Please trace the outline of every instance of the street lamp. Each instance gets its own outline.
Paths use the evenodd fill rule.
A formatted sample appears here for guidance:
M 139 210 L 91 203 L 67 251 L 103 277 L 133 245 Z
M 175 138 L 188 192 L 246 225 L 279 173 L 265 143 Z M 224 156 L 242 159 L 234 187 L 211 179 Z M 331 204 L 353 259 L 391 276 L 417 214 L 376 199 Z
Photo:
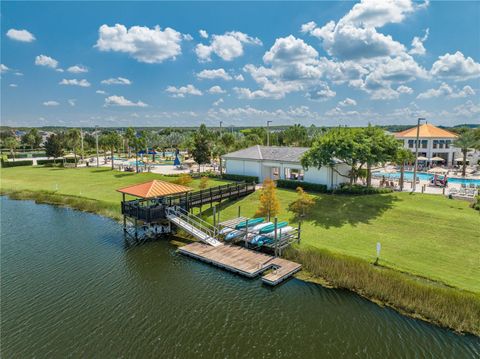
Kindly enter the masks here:
M 96 142 L 96 153 L 97 167 L 99 167 L 99 151 L 98 144 L 99 146 L 98 139 L 98 125 L 95 126 Z
M 416 188 L 416 178 L 418 162 L 418 156 L 419 138 L 420 122 L 422 121 L 426 121 L 426 119 L 424 118 L 418 118 L 417 125 L 417 129 L 415 147 L 415 160 L 413 177 L 413 181 L 412 192 L 415 192 Z
M 219 122 L 220 126 L 220 134 L 222 131 L 222 127 L 223 121 L 221 121 Z
M 267 122 L 267 146 L 270 146 L 270 134 L 269 127 L 270 123 L 272 123 L 271 119 L 270 121 L 269 119 Z
M 84 135 L 82 127 L 80 130 L 81 138 L 81 158 L 83 162 L 84 159 Z

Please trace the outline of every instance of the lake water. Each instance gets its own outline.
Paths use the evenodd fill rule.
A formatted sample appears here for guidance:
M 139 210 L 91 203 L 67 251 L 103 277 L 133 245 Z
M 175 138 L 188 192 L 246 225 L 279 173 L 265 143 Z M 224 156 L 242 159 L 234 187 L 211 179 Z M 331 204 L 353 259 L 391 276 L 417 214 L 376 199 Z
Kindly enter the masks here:
M 450 331 L 399 315 L 392 310 L 382 308 L 347 291 L 328 289 L 294 279 L 274 289 L 263 286 L 259 280 L 248 280 L 177 254 L 174 247 L 164 239 L 129 248 L 125 246 L 121 226 L 114 221 L 94 215 L 47 205 L 37 205 L 30 201 L 14 201 L 1 196 L 1 358 L 119 358 L 351 358 L 355 357 L 384 358 L 475 358 L 480 356 L 480 341 L 478 337 L 457 335 Z

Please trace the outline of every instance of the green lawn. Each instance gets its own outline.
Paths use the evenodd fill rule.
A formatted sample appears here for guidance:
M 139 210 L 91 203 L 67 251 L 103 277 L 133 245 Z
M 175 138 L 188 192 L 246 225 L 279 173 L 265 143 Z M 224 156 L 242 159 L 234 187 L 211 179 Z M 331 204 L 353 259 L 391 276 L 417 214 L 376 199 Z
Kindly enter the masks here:
M 443 282 L 454 287 L 480 292 L 480 216 L 478 212 L 470 208 L 467 202 L 447 199 L 441 196 L 400 193 L 352 197 L 348 196 L 316 195 L 316 205 L 310 216 L 303 224 L 301 247 L 311 246 L 357 257 L 374 262 L 376 242 L 382 243 L 381 264 L 396 269 Z M 68 169 L 32 167 L 2 168 L 0 189 L 5 190 L 57 190 L 61 194 L 74 195 L 104 201 L 119 209 L 120 194 L 116 192 L 117 188 L 154 179 L 171 181 L 175 178 L 152 174 L 135 174 L 112 171 L 108 169 Z M 227 206 L 221 212 L 221 219 L 236 216 L 238 205 L 242 206 L 242 215 L 253 215 L 258 205 L 258 192 Z M 292 215 L 286 211 L 287 205 L 297 196 L 293 190 L 277 190 L 283 207 L 278 219 L 292 221 Z M 211 180 L 209 186 L 222 185 L 225 181 Z M 196 189 L 200 181 L 196 180 L 190 185 Z

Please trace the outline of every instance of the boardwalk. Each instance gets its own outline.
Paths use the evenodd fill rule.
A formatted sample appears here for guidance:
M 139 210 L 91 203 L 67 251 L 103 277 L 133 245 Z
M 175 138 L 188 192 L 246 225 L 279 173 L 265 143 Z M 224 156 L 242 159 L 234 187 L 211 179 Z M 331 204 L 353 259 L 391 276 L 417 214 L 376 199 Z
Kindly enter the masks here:
M 268 270 L 272 270 L 262 277 L 263 282 L 270 285 L 275 285 L 285 280 L 301 269 L 301 265 L 281 258 L 276 258 L 272 256 L 238 246 L 232 245 L 226 245 L 215 247 L 202 243 L 197 242 L 181 247 L 177 250 L 181 253 L 203 261 L 250 278 L 253 278 Z

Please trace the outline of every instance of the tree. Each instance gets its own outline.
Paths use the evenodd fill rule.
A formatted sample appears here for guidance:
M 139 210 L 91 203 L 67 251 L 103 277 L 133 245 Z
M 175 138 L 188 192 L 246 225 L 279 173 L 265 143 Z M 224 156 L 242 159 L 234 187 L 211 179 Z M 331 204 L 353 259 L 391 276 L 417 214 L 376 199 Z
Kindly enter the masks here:
M 120 148 L 122 144 L 122 137 L 115 131 L 111 131 L 105 135 L 105 139 L 106 145 L 110 148 L 111 156 L 111 168 L 113 171 L 114 167 L 114 153 L 116 148 Z
M 320 168 L 324 166 L 329 166 L 341 176 L 350 178 L 350 184 L 353 184 L 356 174 L 357 168 L 364 157 L 364 144 L 360 143 L 357 138 L 361 135 L 360 129 L 354 128 L 345 129 L 343 128 L 335 128 L 316 138 L 311 148 L 304 155 L 301 160 L 302 166 L 307 169 L 310 167 L 315 167 Z M 346 176 L 335 169 L 336 160 L 339 160 L 350 166 L 351 170 L 348 176 Z
M 285 144 L 292 146 L 307 146 L 309 141 L 308 131 L 305 127 L 299 124 L 295 124 L 284 131 L 283 135 Z
M 462 176 L 465 177 L 466 173 L 466 165 L 467 155 L 468 151 L 472 148 L 479 148 L 480 142 L 476 137 L 474 131 L 470 130 L 464 130 L 459 134 L 458 138 L 454 141 L 453 146 L 460 149 L 463 155 L 462 163 Z
M 297 193 L 297 199 L 289 204 L 288 209 L 289 211 L 294 213 L 297 219 L 307 216 L 311 209 L 315 203 L 314 197 L 305 192 L 302 187 L 297 187 L 296 191 Z
M 206 189 L 208 187 L 209 177 L 205 176 L 203 176 L 202 178 L 201 176 L 199 187 L 201 189 Z
M 63 144 L 61 140 L 60 136 L 59 136 L 55 134 L 51 134 L 47 139 L 46 143 L 45 144 L 45 149 L 47 157 L 52 157 L 54 158 L 54 162 L 55 164 L 55 159 L 59 157 L 62 157 L 64 153 L 63 148 Z
M 193 179 L 190 175 L 186 173 L 182 173 L 175 181 L 175 183 L 186 186 L 186 185 L 190 184 L 193 180 Z
M 404 176 L 405 164 L 407 163 L 411 163 L 415 161 L 415 156 L 410 150 L 403 148 L 399 148 L 397 151 L 395 161 L 397 164 L 401 166 L 399 184 L 401 192 L 402 191 L 404 187 Z
M 32 150 L 39 147 L 42 140 L 42 138 L 38 131 L 39 130 L 35 128 L 31 128 L 22 138 L 21 141 L 23 145 L 29 146 Z
M 74 154 L 75 162 L 75 167 L 77 167 L 77 150 L 79 145 L 80 147 L 81 139 L 81 133 L 79 129 L 69 129 L 67 132 L 66 137 L 67 145 L 72 148 Z
M 15 160 L 15 149 L 18 148 L 19 144 L 19 141 L 14 137 L 8 137 L 3 141 L 3 145 L 10 150 L 10 153 L 13 159 L 14 162 Z
M 261 188 L 259 200 L 260 200 L 260 205 L 255 214 L 258 217 L 262 216 L 267 217 L 269 221 L 271 217 L 275 217 L 280 211 L 280 203 L 277 197 L 276 191 L 276 187 L 274 181 L 269 178 L 266 178 L 263 183 L 262 190 Z
M 131 147 L 134 143 L 136 136 L 135 130 L 131 127 L 130 127 L 125 131 L 124 138 L 126 142 L 126 146 L 128 151 L 128 156 L 130 159 L 131 155 Z
M 139 136 L 134 138 L 132 145 L 133 145 L 135 152 L 135 156 L 136 162 L 135 160 L 136 168 L 136 173 L 140 172 L 139 171 L 138 164 L 138 152 L 142 149 L 146 147 L 146 142 L 145 138 L 141 135 Z
M 192 155 L 194 159 L 199 165 L 199 172 L 200 170 L 200 165 L 205 164 L 210 162 L 211 154 L 210 144 L 211 136 L 205 124 L 202 124 L 197 132 L 194 133 L 193 140 L 193 146 Z
M 398 150 L 400 146 L 397 140 L 393 136 L 386 133 L 383 129 L 369 125 L 367 128 L 363 129 L 364 134 L 363 139 L 367 145 L 367 151 L 364 153 L 366 157 L 362 160 L 367 166 L 367 186 L 371 186 L 371 169 L 373 165 L 384 164 L 387 162 L 395 160 Z

